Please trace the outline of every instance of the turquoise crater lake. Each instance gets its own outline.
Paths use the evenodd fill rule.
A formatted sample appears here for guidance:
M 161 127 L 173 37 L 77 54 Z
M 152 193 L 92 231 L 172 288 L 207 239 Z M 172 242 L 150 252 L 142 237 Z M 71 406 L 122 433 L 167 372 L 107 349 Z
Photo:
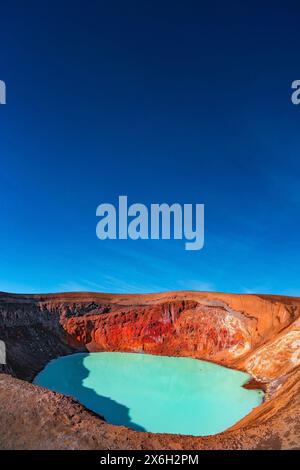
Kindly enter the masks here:
M 105 417 L 107 422 L 117 425 L 124 425 L 136 430 L 160 433 L 169 433 L 193 435 L 210 435 L 223 431 L 234 424 L 262 402 L 263 392 L 259 390 L 249 390 L 242 387 L 250 378 L 248 374 L 203 361 L 190 358 L 157 356 L 141 354 L 110 352 L 101 353 L 80 353 L 52 360 L 35 378 L 34 383 L 75 398 L 87 408 Z

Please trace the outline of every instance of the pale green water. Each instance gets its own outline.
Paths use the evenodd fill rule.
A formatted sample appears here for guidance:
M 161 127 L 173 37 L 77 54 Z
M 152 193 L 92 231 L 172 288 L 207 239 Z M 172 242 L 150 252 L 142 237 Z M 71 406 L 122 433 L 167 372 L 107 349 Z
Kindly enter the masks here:
M 112 424 L 124 425 L 140 431 L 197 435 L 206 435 L 218 433 L 234 424 L 262 402 L 263 392 L 256 390 L 248 390 L 242 387 L 249 379 L 248 374 L 226 368 L 210 363 L 189 358 L 181 358 L 125 353 L 106 353 L 76 354 L 51 361 L 35 379 L 34 383 L 76 398 L 86 407 L 103 416 Z

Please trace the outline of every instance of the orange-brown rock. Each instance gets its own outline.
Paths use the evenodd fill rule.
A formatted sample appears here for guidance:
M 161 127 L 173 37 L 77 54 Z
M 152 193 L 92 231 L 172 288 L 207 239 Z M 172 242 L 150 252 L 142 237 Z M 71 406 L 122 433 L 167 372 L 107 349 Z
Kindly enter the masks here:
M 14 377 L 3 374 L 0 378 L 0 425 L 2 429 L 10 429 L 0 437 L 0 448 L 154 448 L 300 448 L 299 370 L 300 366 L 300 298 L 259 295 L 238 295 L 198 292 L 172 292 L 162 294 L 140 295 L 122 295 L 83 293 L 71 293 L 40 295 L 26 295 L 0 294 L 0 339 L 5 341 L 7 349 L 7 366 L 3 369 Z M 267 392 L 265 402 L 232 428 L 218 435 L 198 438 L 140 433 L 107 424 L 72 400 L 28 383 L 49 360 L 58 356 L 86 350 L 91 351 L 127 351 L 200 358 L 248 371 L 257 382 L 263 382 Z M 69 439 L 60 441 L 61 425 L 58 418 L 58 406 L 62 406 L 66 413 L 64 424 Z M 51 422 L 48 434 L 40 431 L 45 420 Z M 28 434 L 25 430 L 26 426 L 33 430 Z M 27 422 L 22 413 L 26 409 Z M 48 406 L 41 405 L 44 399 Z M 88 437 L 88 425 L 91 431 Z M 31 421 L 31 415 L 36 417 Z

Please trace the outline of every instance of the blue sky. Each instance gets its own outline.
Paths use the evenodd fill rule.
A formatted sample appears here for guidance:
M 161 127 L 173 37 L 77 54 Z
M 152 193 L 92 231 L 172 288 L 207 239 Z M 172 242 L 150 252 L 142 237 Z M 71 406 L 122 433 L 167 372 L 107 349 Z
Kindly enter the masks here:
M 298 23 L 299 9 L 294 2 L 194 2 L 52 1 L 46 9 L 42 2 L 13 0 L 1 3 L 0 57 L 0 78 L 7 84 L 7 105 L 0 108 L 0 290 L 18 292 L 48 292 L 81 290 L 115 292 L 149 292 L 181 289 L 281 293 L 300 296 L 300 193 L 299 189 L 300 169 L 300 108 L 291 104 L 291 81 L 300 79 L 299 54 L 300 32 Z M 127 194 L 130 203 L 205 203 L 205 248 L 200 251 L 185 251 L 182 241 L 101 241 L 96 238 L 96 207 L 103 202 L 117 203 L 118 195 Z

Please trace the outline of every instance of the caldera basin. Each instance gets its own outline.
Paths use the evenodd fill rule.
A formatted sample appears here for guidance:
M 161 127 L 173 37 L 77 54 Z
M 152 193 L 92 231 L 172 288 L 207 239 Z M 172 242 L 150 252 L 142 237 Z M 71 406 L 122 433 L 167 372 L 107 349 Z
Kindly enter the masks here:
M 246 415 L 263 401 L 263 392 L 259 390 L 249 390 L 242 386 L 251 379 L 248 374 L 205 361 L 183 357 L 171 357 L 143 354 L 112 352 L 99 352 L 97 353 L 79 353 L 52 360 L 35 378 L 34 383 L 60 393 L 74 397 L 86 407 L 104 417 L 107 422 L 116 425 L 124 425 L 138 431 L 204 436 L 218 433 L 230 427 Z

